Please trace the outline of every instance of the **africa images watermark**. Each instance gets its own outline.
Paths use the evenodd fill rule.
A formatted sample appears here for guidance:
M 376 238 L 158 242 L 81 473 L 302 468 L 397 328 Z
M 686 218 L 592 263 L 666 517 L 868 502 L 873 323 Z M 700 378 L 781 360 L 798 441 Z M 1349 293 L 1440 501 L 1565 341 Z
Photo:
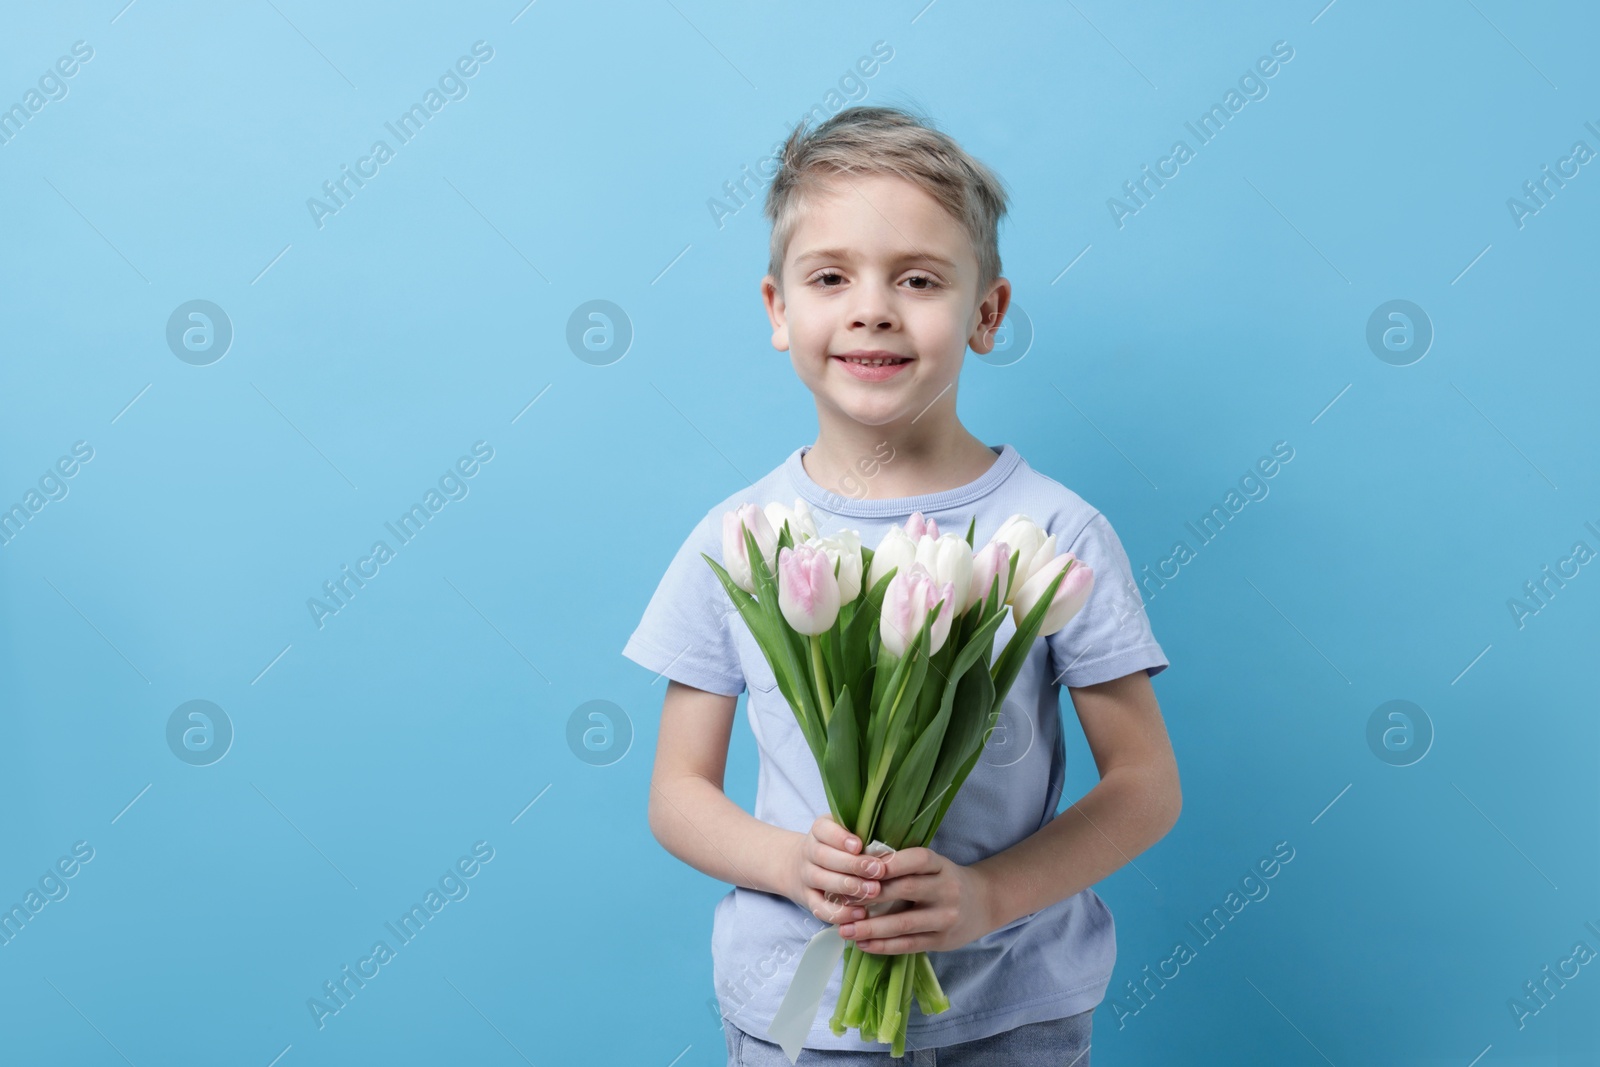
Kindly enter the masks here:
M 1211 944 L 1250 903 L 1264 901 L 1270 892 L 1269 883 L 1297 854 L 1288 841 L 1280 841 L 1274 845 L 1272 854 L 1262 858 L 1240 878 L 1238 890 L 1230 889 L 1223 902 L 1201 918 L 1199 927 L 1193 921 L 1186 924 L 1201 947 Z M 1125 983 L 1126 996 L 1113 998 L 1110 1002 L 1121 1029 L 1125 1028 L 1127 1019 L 1140 1013 L 1168 983 L 1183 973 L 1182 967 L 1193 962 L 1198 956 L 1199 949 L 1184 938 L 1175 942 L 1171 954 L 1155 964 L 1155 973 L 1148 963 L 1142 969 L 1143 977 L 1137 985 L 1131 979 Z
M 1185 522 L 1186 528 L 1194 533 L 1200 547 L 1210 544 L 1249 503 L 1263 501 L 1271 492 L 1266 480 L 1273 478 L 1296 454 L 1287 441 L 1279 441 L 1274 444 L 1270 456 L 1263 456 L 1239 478 L 1237 489 L 1229 488 L 1220 505 L 1215 505 L 1196 521 Z M 1141 568 L 1139 583 L 1143 590 L 1146 602 L 1154 600 L 1157 594 L 1181 573 L 1181 567 L 1196 558 L 1199 552 L 1183 539 L 1174 543 L 1167 556 L 1156 563 L 1154 572 L 1148 563 Z
M 75 877 L 83 867 L 95 857 L 95 850 L 86 840 L 79 840 L 72 847 L 71 856 L 63 855 L 38 879 L 37 888 L 30 887 L 21 901 L 0 912 L 0 946 L 8 946 L 49 903 L 64 900 L 70 891 L 66 880 Z
M 398 546 L 409 544 L 448 502 L 465 499 L 470 490 L 467 481 L 475 476 L 494 456 L 494 448 L 481 439 L 471 447 L 474 458 L 464 455 L 438 479 L 437 488 L 429 487 L 420 503 L 415 503 L 393 522 L 385 522 L 385 527 L 395 538 Z M 368 555 L 357 560 L 354 572 L 347 563 L 342 565 L 340 577 L 323 582 L 324 600 L 314 596 L 307 599 L 306 605 L 313 622 L 319 630 L 324 628 L 326 618 L 345 608 L 366 583 L 381 574 L 381 567 L 396 557 L 397 550 L 381 539 L 374 542 Z
M 366 155 L 357 159 L 353 170 L 348 164 L 342 164 L 340 177 L 323 183 L 325 198 L 307 198 L 306 205 L 313 221 L 319 230 L 324 228 L 326 217 L 338 214 L 364 185 L 380 173 L 380 167 L 395 158 L 397 147 L 406 145 L 420 132 L 432 116 L 442 111 L 448 102 L 464 100 L 469 92 L 468 80 L 474 77 L 494 56 L 494 49 L 482 40 L 473 43 L 470 56 L 463 55 L 437 79 L 437 88 L 430 86 L 423 95 L 421 102 L 414 103 L 395 120 L 384 124 L 397 143 L 393 148 L 383 139 L 375 140 Z
M 744 963 L 736 975 L 725 975 L 718 985 L 719 999 L 732 1007 L 732 1012 L 718 1012 L 729 1019 L 735 1018 L 748 1006 L 757 992 L 781 973 L 790 960 L 796 958 L 813 936 L 827 924 L 807 913 L 800 923 L 790 917 L 782 923 L 790 932 L 790 936 L 776 940 L 767 953 L 757 959 L 753 971 L 749 962 Z
M 837 79 L 836 86 L 828 88 L 822 100 L 812 106 L 805 114 L 823 121 L 840 111 L 847 103 L 858 104 L 867 97 L 869 90 L 867 80 L 875 76 L 895 55 L 894 48 L 882 39 L 872 45 L 870 54 L 862 56 Z M 757 161 L 755 174 L 749 164 L 741 164 L 739 177 L 723 182 L 724 198 L 714 196 L 707 199 L 706 206 L 718 230 L 724 229 L 726 220 L 758 200 L 761 189 L 770 182 L 779 169 L 779 159 L 784 142 L 780 140 L 773 145 L 770 154 Z
M 1523 182 L 1523 195 L 1527 198 L 1509 197 L 1505 204 L 1518 231 L 1525 227 L 1527 218 L 1538 214 L 1566 183 L 1565 179 L 1575 178 L 1580 172 L 1580 168 L 1596 157 L 1596 151 L 1580 138 L 1573 143 L 1567 155 L 1557 160 L 1556 173 L 1552 173 L 1549 163 L 1541 165 L 1542 177 Z M 1593 121 L 1585 121 L 1585 129 L 1600 139 L 1600 130 Z
M 1527 1019 L 1540 1013 L 1566 984 L 1581 973 L 1581 968 L 1596 958 L 1598 952 L 1585 941 L 1580 939 L 1573 945 L 1570 955 L 1558 960 L 1554 972 L 1548 963 L 1543 965 L 1539 981 L 1528 980 L 1523 985 L 1523 995 L 1508 998 L 1507 1007 L 1519 1031 L 1525 1028 Z M 1586 921 L 1584 925 L 1600 942 L 1600 928 L 1594 921 Z
M 867 489 L 866 482 L 880 472 L 883 466 L 895 459 L 896 451 L 887 440 L 875 444 L 873 454 L 858 457 L 851 470 L 846 471 L 837 484 L 838 494 L 850 499 L 858 500 L 865 499 Z
M 395 939 L 395 947 L 382 939 L 375 941 L 367 955 L 357 960 L 353 971 L 349 964 L 343 965 L 337 980 L 326 980 L 323 985 L 324 1000 L 314 996 L 307 999 L 307 1007 L 318 1030 L 324 1030 L 328 1016 L 337 1015 L 373 979 L 382 973 L 382 968 L 397 958 L 398 948 L 408 945 L 448 903 L 464 900 L 471 890 L 468 884 L 495 855 L 493 847 L 484 839 L 474 843 L 471 856 L 462 855 L 453 868 L 447 868 L 438 880 L 437 888 L 429 886 L 420 903 L 415 903 L 396 920 L 383 924 Z
M 1543 577 L 1525 582 L 1524 595 L 1508 598 L 1507 607 L 1519 631 L 1526 626 L 1526 620 L 1542 611 L 1556 595 L 1572 579 L 1579 575 L 1581 567 L 1594 558 L 1597 552 L 1580 539 L 1574 542 L 1568 555 L 1557 560 L 1553 572 L 1550 564 L 1544 564 L 1541 569 Z M 1600 531 L 1592 521 L 1586 521 L 1583 526 L 1600 541 Z
M 1176 139 L 1167 155 L 1157 160 L 1153 173 L 1149 163 L 1142 166 L 1142 176 L 1122 184 L 1126 200 L 1111 196 L 1106 203 L 1111 219 L 1119 230 L 1124 228 L 1126 219 L 1141 211 L 1169 179 L 1175 179 L 1181 172 L 1181 167 L 1195 158 L 1198 150 L 1219 135 L 1233 116 L 1241 112 L 1248 102 L 1264 100 L 1269 92 L 1266 79 L 1272 79 L 1295 55 L 1294 48 L 1281 39 L 1273 44 L 1270 56 L 1264 55 L 1237 80 L 1238 89 L 1228 88 L 1221 103 L 1215 103 L 1195 120 L 1184 124 L 1196 140 L 1196 147 L 1192 149 L 1186 140 Z
M 33 117 L 43 111 L 49 103 L 64 100 L 69 94 L 68 80 L 75 76 L 94 56 L 94 49 L 81 39 L 71 46 L 71 55 L 61 55 L 52 67 L 45 70 L 36 81 L 37 88 L 29 87 L 17 102 L 7 108 L 0 108 L 0 145 L 9 144 Z
M 37 482 L 38 488 L 28 488 L 20 501 L 7 508 L 0 504 L 0 547 L 7 546 L 48 503 L 65 499 L 70 490 L 68 483 L 95 455 L 93 447 L 83 439 L 73 444 L 71 455 L 61 455 L 52 467 L 47 467 Z

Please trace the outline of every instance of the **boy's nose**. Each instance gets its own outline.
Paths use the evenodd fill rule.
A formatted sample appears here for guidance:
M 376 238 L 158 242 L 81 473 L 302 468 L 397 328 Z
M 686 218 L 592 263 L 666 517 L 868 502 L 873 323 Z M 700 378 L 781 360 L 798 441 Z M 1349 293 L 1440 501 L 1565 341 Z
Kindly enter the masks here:
M 897 320 L 889 296 L 880 284 L 868 282 L 858 285 L 853 294 L 855 301 L 852 313 L 852 325 L 856 327 L 866 327 L 884 329 L 894 328 Z

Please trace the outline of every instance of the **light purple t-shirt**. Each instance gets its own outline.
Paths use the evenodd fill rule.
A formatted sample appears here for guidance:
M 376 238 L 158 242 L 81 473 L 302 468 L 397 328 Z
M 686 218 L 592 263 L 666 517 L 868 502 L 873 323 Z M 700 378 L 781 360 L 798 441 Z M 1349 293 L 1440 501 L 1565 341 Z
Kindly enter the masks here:
M 863 545 L 874 549 L 887 530 L 919 511 L 946 532 L 963 536 L 975 514 L 974 545 L 980 549 L 1009 517 L 1022 512 L 1057 537 L 1056 553 L 1070 551 L 1094 570 L 1095 584 L 1086 605 L 1062 630 L 1035 643 L 1003 705 L 1000 722 L 929 845 L 934 851 L 966 866 L 1025 839 L 1056 816 L 1066 774 L 1059 686 L 1083 687 L 1143 670 L 1154 676 L 1169 664 L 1152 633 L 1126 554 L 1106 517 L 1071 490 L 1033 469 L 1011 445 L 990 446 L 999 459 L 975 481 L 947 491 L 902 498 L 853 499 L 814 483 L 801 462 L 804 445 L 773 471 L 710 509 L 676 553 L 622 654 L 662 676 L 728 696 L 748 689 L 747 716 L 760 754 L 754 817 L 802 833 L 828 809 L 817 765 L 757 643 L 701 553 L 722 563 L 721 516 L 742 503 L 808 502 L 823 537 L 849 527 L 859 531 Z M 946 1046 L 1089 1010 L 1102 1001 L 1115 961 L 1115 928 L 1109 909 L 1091 888 L 1015 921 L 957 950 L 929 954 L 951 1008 L 931 1017 L 913 1007 L 907 1029 L 907 1049 Z M 806 941 L 825 924 L 783 896 L 736 886 L 716 905 L 712 935 L 713 977 L 723 1017 L 764 1041 Z M 827 1028 L 843 975 L 837 966 L 803 1047 L 883 1051 L 884 1044 L 862 1042 L 856 1030 L 838 1038 Z M 1008 615 L 995 636 L 1001 650 L 1016 628 Z M 1074 786 L 1074 796 L 1087 791 L 1093 779 Z

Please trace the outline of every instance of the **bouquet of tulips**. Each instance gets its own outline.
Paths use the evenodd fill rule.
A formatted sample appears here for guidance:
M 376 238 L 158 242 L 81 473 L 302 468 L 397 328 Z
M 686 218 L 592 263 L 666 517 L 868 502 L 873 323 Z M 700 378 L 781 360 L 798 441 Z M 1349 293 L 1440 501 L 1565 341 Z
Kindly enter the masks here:
M 821 538 L 809 507 L 799 498 L 794 506 L 745 504 L 723 516 L 723 566 L 705 555 L 766 657 L 821 771 L 830 816 L 880 855 L 930 843 L 956 794 L 976 763 L 1034 640 L 1058 631 L 1082 608 L 1093 586 L 1093 571 L 1070 553 L 1055 554 L 1056 539 L 1023 514 L 1011 516 L 980 551 L 973 551 L 974 517 L 963 539 L 917 513 L 888 532 L 875 550 L 864 548 L 854 529 Z M 829 1028 L 838 1036 L 855 1027 L 864 1040 L 891 1043 L 893 1057 L 903 1057 L 912 994 L 926 1016 L 950 1008 L 926 951 L 886 956 L 843 944 L 844 975 Z M 996 659 L 993 655 L 995 634 L 1009 612 L 1017 630 Z M 789 1019 L 786 1030 L 812 1024 L 823 989 L 818 985 L 809 1012 Z M 824 935 L 833 935 L 832 953 L 844 941 L 830 925 L 807 948 L 808 956 Z M 868 907 L 869 915 L 895 909 L 893 900 Z M 820 973 L 825 982 L 837 954 Z

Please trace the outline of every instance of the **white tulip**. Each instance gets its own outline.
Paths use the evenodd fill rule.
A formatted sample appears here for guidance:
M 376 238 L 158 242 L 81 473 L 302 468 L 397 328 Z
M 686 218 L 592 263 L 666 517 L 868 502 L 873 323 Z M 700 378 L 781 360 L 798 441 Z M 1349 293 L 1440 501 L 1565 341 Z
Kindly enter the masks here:
M 1047 637 L 1064 628 L 1085 604 L 1093 588 L 1094 574 L 1090 567 L 1077 560 L 1071 552 L 1047 559 L 1018 589 L 1012 605 L 1013 623 L 1020 628 L 1022 621 L 1035 606 L 1052 580 L 1066 570 L 1050 606 L 1046 610 L 1038 636 Z
M 1011 591 L 1013 595 L 1016 590 L 1055 556 L 1056 538 L 1053 534 L 1047 536 L 1044 530 L 1027 515 L 1019 513 L 1007 519 L 990 540 L 1005 542 L 1017 558 L 1017 568 Z
M 1012 553 L 1009 545 L 1002 541 L 992 540 L 974 555 L 972 580 L 969 597 L 969 604 L 976 604 L 985 601 L 990 593 L 991 586 L 997 578 L 999 585 L 999 604 L 1008 604 L 1011 588 L 1008 579 Z
M 834 535 L 813 539 L 807 543 L 826 552 L 832 562 L 836 564 L 841 603 L 850 604 L 859 596 L 863 575 L 862 554 L 858 531 L 852 529 L 845 529 Z
M 803 544 L 795 548 L 781 547 L 778 554 L 778 599 L 782 615 L 794 630 L 803 635 L 814 636 L 826 633 L 838 618 L 841 604 L 839 583 L 833 573 L 833 562 L 827 553 L 811 544 Z
M 923 536 L 916 544 L 915 562 L 920 564 L 932 575 L 937 586 L 952 585 L 955 592 L 952 610 L 957 615 L 964 613 L 970 605 L 973 567 L 973 553 L 964 536 L 947 533 L 937 536 Z
M 929 643 L 924 649 L 924 654 L 931 657 L 941 649 L 948 637 L 955 614 L 953 605 L 958 593 L 950 583 L 939 584 L 925 568 L 914 564 L 909 570 L 897 572 L 888 584 L 880 617 L 880 640 L 883 648 L 898 657 L 904 655 L 936 603 L 940 605 L 930 627 Z
M 792 541 L 796 545 L 819 536 L 817 527 L 813 513 L 804 499 L 797 496 L 793 510 L 778 502 L 772 502 L 765 505 L 764 512 L 775 535 L 781 532 L 784 522 L 788 521 L 790 528 Z
M 752 571 L 752 562 L 748 556 L 744 531 L 747 527 L 754 536 L 769 572 L 776 566 L 777 537 L 761 509 L 754 504 L 744 503 L 736 511 L 724 512 L 722 526 L 722 543 L 724 566 L 733 582 L 747 593 L 756 594 Z
M 872 590 L 891 569 L 897 569 L 897 574 L 906 574 L 916 559 L 917 543 L 907 533 L 903 527 L 896 525 L 888 530 L 874 552 L 867 578 L 867 587 Z

